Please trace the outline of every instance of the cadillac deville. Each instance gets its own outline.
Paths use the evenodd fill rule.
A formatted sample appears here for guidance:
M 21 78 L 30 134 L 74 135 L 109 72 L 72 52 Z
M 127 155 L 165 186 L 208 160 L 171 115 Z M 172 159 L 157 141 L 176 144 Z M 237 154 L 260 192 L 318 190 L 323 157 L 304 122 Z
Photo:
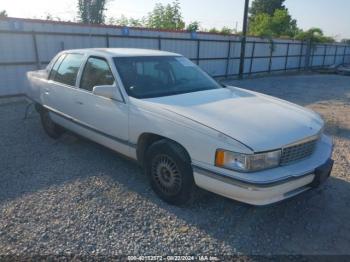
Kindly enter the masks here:
M 330 175 L 333 164 L 331 157 L 333 146 L 332 140 L 323 133 L 324 122 L 318 114 L 297 105 L 269 96 L 235 87 L 221 85 L 189 60 L 178 54 L 160 51 L 136 49 L 83 49 L 63 51 L 56 55 L 45 69 L 26 73 L 30 84 L 27 95 L 35 102 L 44 129 L 49 136 L 56 139 L 67 129 L 114 150 L 138 162 L 144 169 L 149 178 L 151 186 L 157 195 L 168 203 L 180 205 L 186 203 L 191 197 L 196 186 L 226 197 L 254 205 L 265 205 L 281 201 L 313 188 L 320 186 Z

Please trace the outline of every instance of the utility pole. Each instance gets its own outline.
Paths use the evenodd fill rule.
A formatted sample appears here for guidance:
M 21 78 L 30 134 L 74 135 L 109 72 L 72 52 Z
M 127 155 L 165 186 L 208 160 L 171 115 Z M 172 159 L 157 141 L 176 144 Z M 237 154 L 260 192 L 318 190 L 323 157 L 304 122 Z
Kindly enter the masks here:
M 249 0 L 245 0 L 244 15 L 243 22 L 243 26 L 241 42 L 241 48 L 240 59 L 239 74 L 239 78 L 242 79 L 243 77 L 244 69 L 245 51 L 246 44 L 247 30 L 248 18 Z

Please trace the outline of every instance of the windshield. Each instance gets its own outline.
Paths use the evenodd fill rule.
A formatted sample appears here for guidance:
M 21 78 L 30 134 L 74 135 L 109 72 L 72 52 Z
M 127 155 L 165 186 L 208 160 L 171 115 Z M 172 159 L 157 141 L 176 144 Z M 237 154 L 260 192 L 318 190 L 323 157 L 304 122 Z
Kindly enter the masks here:
M 173 95 L 221 88 L 219 84 L 189 60 L 184 57 L 178 56 L 158 56 L 154 57 L 120 57 L 114 58 L 114 61 L 124 86 L 128 95 L 137 98 L 148 98 Z

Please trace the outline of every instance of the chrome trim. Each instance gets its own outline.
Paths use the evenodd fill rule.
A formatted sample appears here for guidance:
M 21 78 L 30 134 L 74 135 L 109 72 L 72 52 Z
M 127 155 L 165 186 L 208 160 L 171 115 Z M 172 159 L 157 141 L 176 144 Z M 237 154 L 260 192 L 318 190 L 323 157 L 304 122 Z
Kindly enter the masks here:
M 136 148 L 137 146 L 136 144 L 132 143 L 129 141 L 110 135 L 103 132 L 95 128 L 69 116 L 59 111 L 48 106 L 43 106 L 44 108 L 57 115 L 71 122 L 89 130 L 98 134 L 106 137 L 110 139 L 114 140 L 119 143 L 126 145 L 130 147 Z
M 193 171 L 200 174 L 220 181 L 226 183 L 246 189 L 257 191 L 261 190 L 261 189 L 273 187 L 293 181 L 295 181 L 310 175 L 314 174 L 314 171 L 305 173 L 305 174 L 298 176 L 293 176 L 279 180 L 274 181 L 262 182 L 258 182 L 246 181 L 236 178 L 234 178 L 228 175 L 214 171 L 201 167 L 192 164 Z
M 317 134 L 303 139 L 286 145 L 281 148 L 282 150 L 289 147 L 294 146 L 305 143 L 315 140 L 319 140 L 321 137 L 322 133 L 320 132 Z
M 318 143 L 321 137 L 321 136 L 320 132 L 318 134 L 298 141 L 287 145 L 281 148 L 281 154 L 279 166 L 285 166 L 300 161 L 309 157 L 313 154 Z

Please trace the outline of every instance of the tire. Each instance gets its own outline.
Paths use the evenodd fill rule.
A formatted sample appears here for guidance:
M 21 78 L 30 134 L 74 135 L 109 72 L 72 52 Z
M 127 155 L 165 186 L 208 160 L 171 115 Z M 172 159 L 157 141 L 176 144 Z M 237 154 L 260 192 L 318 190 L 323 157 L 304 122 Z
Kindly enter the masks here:
M 50 116 L 49 111 L 43 108 L 40 111 L 40 116 L 42 125 L 45 131 L 48 136 L 54 139 L 58 139 L 64 132 L 64 129 L 60 126 L 53 122 Z
M 146 152 L 145 163 L 144 167 L 146 172 L 149 177 L 151 186 L 154 191 L 161 199 L 170 204 L 175 205 L 183 205 L 189 202 L 192 198 L 195 187 L 194 185 L 193 172 L 190 159 L 186 151 L 179 145 L 174 142 L 167 140 L 161 140 L 151 145 L 149 149 Z

